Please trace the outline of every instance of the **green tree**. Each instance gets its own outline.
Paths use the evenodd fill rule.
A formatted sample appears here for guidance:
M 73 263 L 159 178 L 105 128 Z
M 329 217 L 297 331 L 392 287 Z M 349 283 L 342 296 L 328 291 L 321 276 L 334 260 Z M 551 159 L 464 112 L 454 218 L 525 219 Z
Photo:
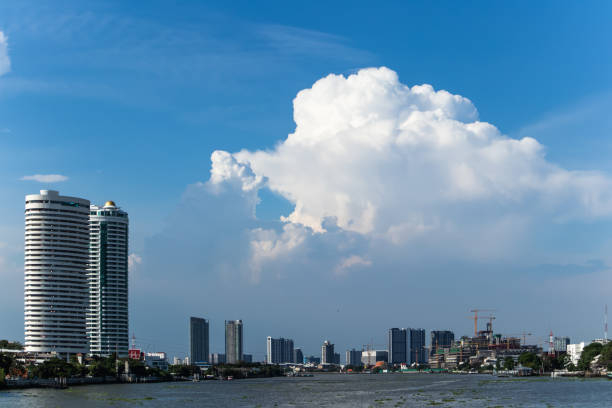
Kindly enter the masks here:
M 601 354 L 603 348 L 602 344 L 598 343 L 592 343 L 587 346 L 585 346 L 581 354 L 581 356 L 577 366 L 579 370 L 586 371 L 590 371 L 590 365 L 592 361 L 597 355 Z
M 74 366 L 64 360 L 56 358 L 53 358 L 47 361 L 46 361 L 39 365 L 34 367 L 33 372 L 34 376 L 40 378 L 49 379 L 47 378 L 66 377 L 71 377 L 77 372 Z
M 128 360 L 129 368 L 131 373 L 138 377 L 145 377 L 147 374 L 146 365 L 145 367 L 144 363 L 138 360 Z
M 22 350 L 23 350 L 23 346 L 21 343 L 17 342 L 11 342 L 7 340 L 0 340 L 0 349 Z
M 518 361 L 522 366 L 531 368 L 535 371 L 540 369 L 542 365 L 542 361 L 538 355 L 532 352 L 527 352 L 520 355 Z
M 199 373 L 200 371 L 199 367 L 191 365 L 170 365 L 168 371 L 171 373 L 180 377 L 187 377 L 191 376 L 195 373 Z
M 5 373 L 9 372 L 10 368 L 15 364 L 15 359 L 13 355 L 12 354 L 8 354 L 0 353 L 0 368 L 4 370 Z
M 116 361 L 114 355 L 105 358 L 95 357 L 89 366 L 89 374 L 93 377 L 97 377 L 116 376 Z
M 514 360 L 512 357 L 509 356 L 504 359 L 504 368 L 507 370 L 513 370 L 515 365 Z
M 601 365 L 608 368 L 608 371 L 612 371 L 612 358 L 612 340 L 602 347 L 600 361 Z

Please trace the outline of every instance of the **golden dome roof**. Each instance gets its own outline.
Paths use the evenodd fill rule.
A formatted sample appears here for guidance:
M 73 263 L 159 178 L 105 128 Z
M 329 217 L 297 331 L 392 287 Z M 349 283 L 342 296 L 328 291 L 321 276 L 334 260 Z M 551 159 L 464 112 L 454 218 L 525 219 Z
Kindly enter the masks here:
M 107 201 L 104 206 L 105 207 L 116 207 L 116 205 L 114 201 Z

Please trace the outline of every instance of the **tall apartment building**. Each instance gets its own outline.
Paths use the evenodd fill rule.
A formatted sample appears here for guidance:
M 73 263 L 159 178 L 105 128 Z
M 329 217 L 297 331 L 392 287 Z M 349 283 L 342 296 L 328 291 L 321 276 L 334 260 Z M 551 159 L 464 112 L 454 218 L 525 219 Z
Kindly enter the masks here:
M 407 338 L 408 362 L 410 365 L 415 364 L 423 364 L 427 363 L 426 355 L 425 340 L 425 329 L 408 329 Z
M 87 273 L 90 239 L 89 212 L 90 201 L 81 198 L 60 196 L 58 191 L 48 190 L 41 190 L 39 194 L 26 195 L 25 200 L 25 300 L 25 349 L 29 352 L 56 352 L 61 357 L 68 357 L 71 353 L 88 353 L 88 343 L 86 331 L 86 316 L 89 299 Z
M 430 354 L 434 355 L 437 349 L 442 348 L 448 348 L 452 346 L 454 342 L 454 334 L 452 331 L 444 330 L 445 331 L 439 330 L 435 330 L 430 332 L 431 338 L 431 350 Z
M 191 362 L 194 363 L 209 362 L 209 323 L 206 319 L 195 317 L 190 317 L 190 352 Z
M 301 348 L 294 348 L 293 361 L 295 363 L 299 364 L 303 364 L 304 362 L 304 356 L 302 351 Z
M 334 345 L 327 340 L 322 345 L 321 363 L 324 364 L 335 364 L 335 360 Z
M 128 214 L 115 205 L 114 201 L 107 201 L 104 206 L 91 205 L 89 217 L 90 231 L 90 246 L 88 272 L 89 296 L 89 304 L 87 316 L 87 333 L 91 355 L 108 356 L 116 352 L 121 356 L 127 356 L 129 345 L 128 292 Z
M 362 351 L 361 350 L 357 350 L 353 348 L 354 349 L 348 350 L 346 352 L 346 364 L 349 365 L 355 366 L 359 366 L 362 364 L 361 359 L 362 355 Z
M 269 336 L 267 338 L 267 355 L 266 362 L 269 364 L 290 363 L 294 362 L 293 358 L 294 350 L 294 343 L 292 339 L 278 338 L 276 339 Z
M 390 364 L 399 364 L 408 362 L 407 353 L 407 330 L 402 328 L 403 329 L 395 328 L 390 328 L 388 335 L 388 356 Z
M 230 321 L 225 321 L 225 348 L 226 362 L 229 364 L 235 364 L 243 360 L 243 324 L 242 320 L 232 320 Z

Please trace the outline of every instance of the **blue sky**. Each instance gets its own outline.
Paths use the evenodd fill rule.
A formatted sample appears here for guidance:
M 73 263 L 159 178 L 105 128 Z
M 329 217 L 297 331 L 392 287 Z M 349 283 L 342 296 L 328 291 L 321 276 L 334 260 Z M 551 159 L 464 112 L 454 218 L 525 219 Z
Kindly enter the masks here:
M 609 2 L 385 2 L 373 8 L 370 2 L 311 2 L 298 5 L 284 2 L 148 2 L 146 7 L 134 2 L 16 2 L 0 3 L 0 31 L 5 35 L 10 69 L 0 77 L 0 275 L 3 285 L 0 301 L 0 337 L 22 339 L 23 195 L 49 187 L 99 203 L 111 198 L 131 214 L 131 251 L 137 261 L 132 272 L 132 328 L 145 344 L 181 355 L 186 349 L 186 324 L 189 314 L 211 318 L 213 351 L 222 351 L 222 319 L 244 318 L 248 351 L 263 352 L 266 335 L 293 337 L 309 353 L 318 353 L 320 342 L 329 337 L 342 350 L 371 341 L 382 343 L 387 326 L 450 328 L 461 334 L 469 333 L 468 310 L 479 306 L 499 309 L 499 330 L 566 334 L 578 340 L 601 336 L 603 303 L 610 302 L 610 212 L 608 208 L 612 120 L 612 62 Z M 525 191 L 501 178 L 493 179 L 494 193 L 441 203 L 434 187 L 450 187 L 433 176 L 450 155 L 397 177 L 397 166 L 419 162 L 414 150 L 369 161 L 362 150 L 352 152 L 354 158 L 365 157 L 363 168 L 334 159 L 335 167 L 299 168 L 306 153 L 325 158 L 325 147 L 292 151 L 288 160 L 278 148 L 296 128 L 293 101 L 297 94 L 331 73 L 348 76 L 365 67 L 388 67 L 408 86 L 426 84 L 469 99 L 478 112 L 478 120 L 494 125 L 504 137 L 537 139 L 543 159 L 534 164 L 521 157 L 482 168 L 467 146 L 455 151 L 465 155 L 470 171 L 518 175 L 532 164 L 538 181 Z M 426 234 L 390 243 L 379 237 L 413 220 Z M 242 168 L 243 174 L 226 173 L 210 187 L 211 154 L 218 149 L 232 155 L 219 160 L 217 169 Z M 552 193 L 551 181 L 557 173 L 551 168 L 597 172 L 598 180 L 574 174 Z M 418 207 L 409 197 L 404 207 L 415 212 L 404 218 L 402 206 L 386 201 L 397 190 L 419 191 Z M 316 194 L 333 197 L 338 186 L 351 205 L 314 204 Z M 20 180 L 34 174 L 58 174 L 69 178 L 59 184 Z M 367 224 L 359 207 L 364 201 L 375 203 L 377 217 Z M 336 220 L 318 233 L 313 218 Z M 464 188 L 470 174 L 455 171 L 457 186 Z M 351 180 L 367 178 L 378 173 L 365 188 Z M 364 107 L 380 118 L 379 103 Z M 259 183 L 254 190 L 245 189 L 245 180 Z M 169 249 L 164 259 L 155 259 L 163 247 Z M 293 212 L 297 203 L 304 203 L 304 213 Z M 317 192 L 291 186 L 316 186 Z M 419 178 L 431 187 L 420 190 Z M 388 81 L 377 74 L 370 81 Z M 326 113 L 312 110 L 317 119 Z M 278 221 L 295 213 L 291 221 Z

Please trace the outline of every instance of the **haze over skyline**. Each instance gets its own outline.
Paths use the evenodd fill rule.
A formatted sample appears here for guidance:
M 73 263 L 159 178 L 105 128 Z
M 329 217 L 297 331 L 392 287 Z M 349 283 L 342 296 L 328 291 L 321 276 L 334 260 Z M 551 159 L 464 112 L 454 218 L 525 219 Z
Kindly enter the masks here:
M 612 131 L 612 54 L 607 43 L 612 31 L 606 19 L 612 7 L 608 2 L 570 4 L 517 2 L 510 6 L 475 2 L 461 8 L 452 2 L 381 5 L 374 10 L 359 2 L 302 6 L 269 1 L 258 7 L 248 2 L 168 5 L 154 1 L 146 9 L 118 2 L 65 2 L 58 8 L 55 3 L 4 2 L 0 7 L 0 236 L 0 337 L 23 340 L 23 196 L 49 188 L 99 204 L 111 199 L 130 214 L 130 328 L 141 345 L 173 355 L 188 353 L 189 316 L 203 317 L 210 320 L 211 352 L 223 352 L 223 320 L 243 319 L 245 351 L 261 359 L 267 336 L 292 338 L 305 354 L 317 354 L 327 338 L 341 351 L 368 343 L 384 345 L 388 327 L 452 329 L 457 337 L 471 333 L 470 308 L 496 308 L 495 331 L 515 336 L 525 330 L 543 338 L 552 330 L 577 342 L 603 336 L 603 308 L 611 292 Z

